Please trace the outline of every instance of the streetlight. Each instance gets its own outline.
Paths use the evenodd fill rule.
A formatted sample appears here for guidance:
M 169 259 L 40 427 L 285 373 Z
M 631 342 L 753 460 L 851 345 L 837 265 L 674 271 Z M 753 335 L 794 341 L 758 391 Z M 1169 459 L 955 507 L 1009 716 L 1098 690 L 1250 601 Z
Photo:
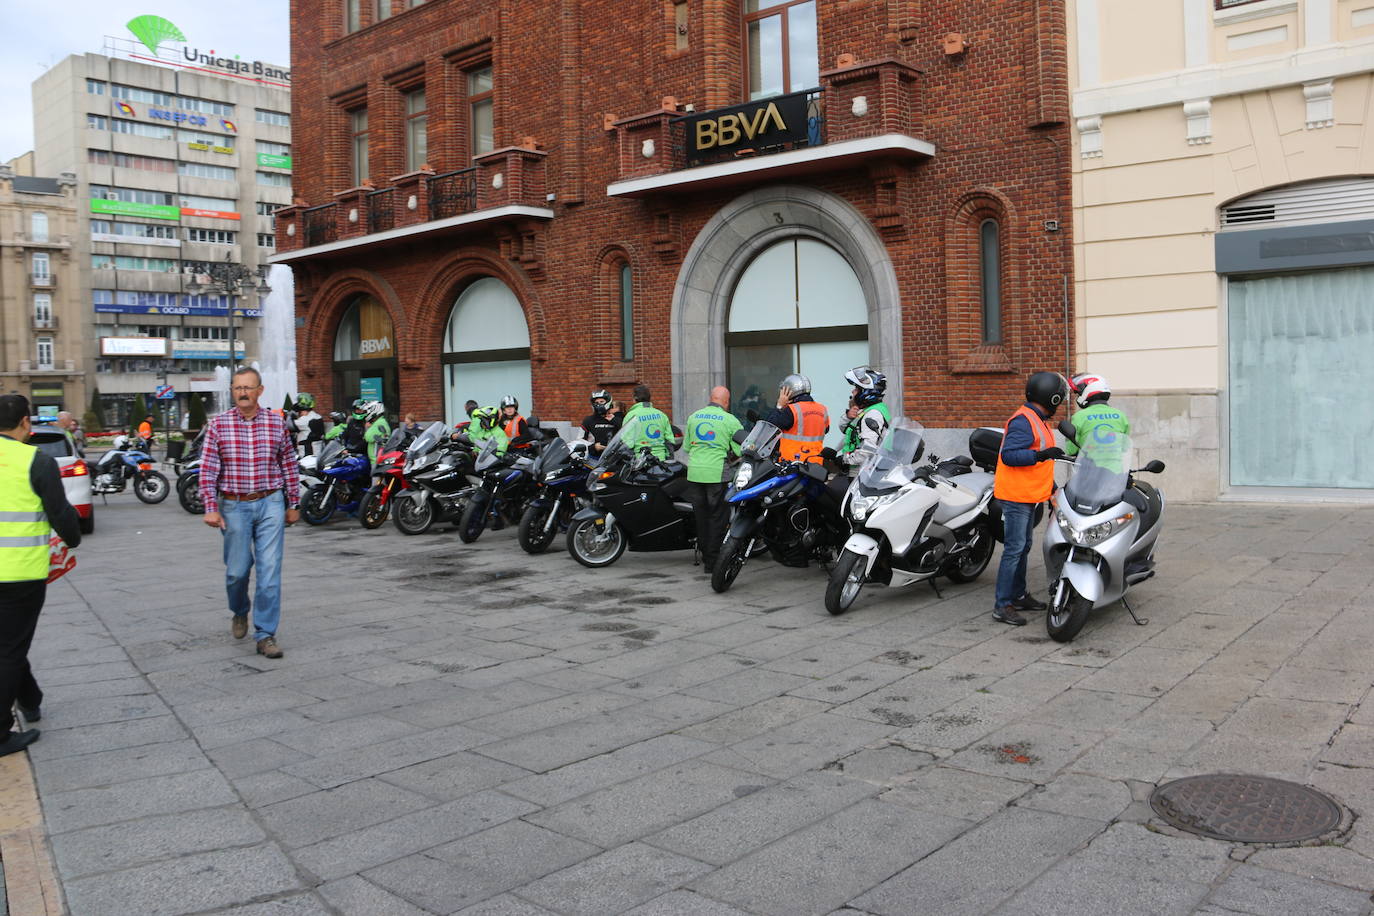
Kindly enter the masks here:
M 266 265 L 260 266 L 256 271 L 240 263 L 233 262 L 230 254 L 226 253 L 223 262 L 209 263 L 207 272 L 210 282 L 202 283 L 195 274 L 185 287 L 186 291 L 194 296 L 206 293 L 230 297 L 227 310 L 228 316 L 230 379 L 229 385 L 232 386 L 233 369 L 236 362 L 236 339 L 234 323 L 234 304 L 231 298 L 238 296 L 246 299 L 254 294 L 265 299 L 271 292 L 271 287 L 266 281 Z M 229 405 L 233 403 L 232 392 L 229 392 Z

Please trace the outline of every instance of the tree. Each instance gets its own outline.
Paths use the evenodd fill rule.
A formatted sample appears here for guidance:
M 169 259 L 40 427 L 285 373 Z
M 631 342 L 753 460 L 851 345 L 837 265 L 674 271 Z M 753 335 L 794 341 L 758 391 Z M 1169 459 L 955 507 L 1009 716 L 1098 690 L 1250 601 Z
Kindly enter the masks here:
M 188 430 L 192 435 L 204 428 L 207 422 L 207 417 L 203 397 L 200 393 L 194 392 L 189 395 L 189 411 Z
M 82 425 L 87 433 L 92 433 L 103 430 L 104 426 L 100 403 L 100 395 L 97 387 L 93 387 L 89 405 L 81 420 Z

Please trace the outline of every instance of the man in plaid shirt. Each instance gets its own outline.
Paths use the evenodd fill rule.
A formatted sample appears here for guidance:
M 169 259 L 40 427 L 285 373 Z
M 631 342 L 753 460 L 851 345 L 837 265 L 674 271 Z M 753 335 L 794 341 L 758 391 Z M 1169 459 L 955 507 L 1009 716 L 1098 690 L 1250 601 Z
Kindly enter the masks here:
M 299 521 L 299 475 L 294 439 L 282 416 L 259 407 L 258 401 L 264 390 L 259 372 L 251 368 L 239 368 L 230 382 L 236 407 L 215 417 L 207 426 L 202 448 L 199 486 L 206 524 L 222 531 L 228 602 L 232 616 L 231 633 L 237 640 L 247 635 L 248 617 L 252 612 L 257 652 L 273 659 L 283 656 L 275 638 L 281 611 L 281 571 L 285 526 Z M 248 583 L 254 564 L 257 568 L 256 592 L 250 605 Z

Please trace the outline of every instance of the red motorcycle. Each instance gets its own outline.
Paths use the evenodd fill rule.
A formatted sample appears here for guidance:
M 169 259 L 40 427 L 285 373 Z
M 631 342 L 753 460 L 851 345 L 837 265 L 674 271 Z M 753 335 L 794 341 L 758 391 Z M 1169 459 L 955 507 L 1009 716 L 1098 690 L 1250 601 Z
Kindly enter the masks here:
M 373 470 L 373 484 L 364 495 L 359 506 L 358 516 L 361 524 L 365 529 L 376 529 L 385 523 L 389 516 L 391 503 L 396 493 L 411 488 L 403 473 L 407 445 L 414 435 L 399 427 L 379 448 Z

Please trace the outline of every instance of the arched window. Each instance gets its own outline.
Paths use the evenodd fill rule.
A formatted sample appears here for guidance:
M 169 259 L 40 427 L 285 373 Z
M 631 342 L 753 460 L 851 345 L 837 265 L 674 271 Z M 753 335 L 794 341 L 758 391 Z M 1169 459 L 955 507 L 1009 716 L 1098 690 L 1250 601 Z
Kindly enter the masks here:
M 500 279 L 485 277 L 473 282 L 459 295 L 451 311 L 444 338 L 443 363 L 446 417 L 451 424 L 467 419 L 462 407 L 468 399 L 476 400 L 481 406 L 496 406 L 505 394 L 514 394 L 519 401 L 522 415 L 533 414 L 529 332 L 524 312 L 515 294 Z
M 848 405 L 849 387 L 843 376 L 848 369 L 869 363 L 868 306 L 857 274 L 841 254 L 826 244 L 810 238 L 794 238 L 778 242 L 760 252 L 741 274 L 731 299 L 726 337 L 733 411 L 743 419 L 751 409 L 762 415 L 775 404 L 780 380 L 789 373 L 800 372 L 811 378 L 814 398 L 830 409 L 833 433 L 837 433 L 841 416 Z
M 982 344 L 998 344 L 1002 343 L 1000 230 L 997 220 L 990 218 L 982 221 L 979 227 L 981 316 L 982 320 Z
M 623 263 L 618 270 L 618 283 L 621 338 L 621 360 L 628 361 L 635 359 L 633 292 L 633 278 L 631 269 L 628 263 Z
M 346 309 L 336 331 L 333 355 L 335 409 L 346 409 L 353 399 L 380 400 L 392 414 L 399 409 L 397 377 L 396 342 L 390 314 L 376 299 L 368 295 L 358 295 Z

